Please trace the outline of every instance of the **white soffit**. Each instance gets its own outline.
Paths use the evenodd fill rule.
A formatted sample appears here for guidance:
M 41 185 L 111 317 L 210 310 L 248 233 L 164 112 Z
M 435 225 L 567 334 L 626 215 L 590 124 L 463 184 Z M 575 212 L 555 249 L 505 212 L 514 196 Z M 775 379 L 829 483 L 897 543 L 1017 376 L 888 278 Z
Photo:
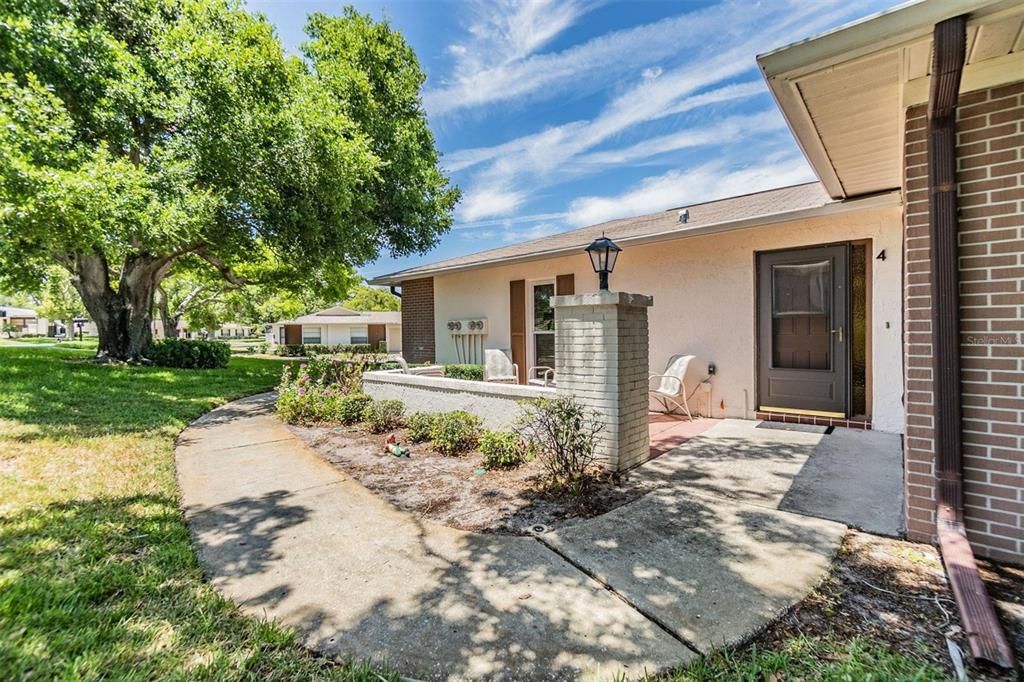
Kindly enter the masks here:
M 842 198 L 897 188 L 901 185 L 901 145 L 905 108 L 927 101 L 932 53 L 933 24 L 953 16 L 968 13 L 967 58 L 960 91 L 965 92 L 1024 79 L 1024 2 L 986 2 L 982 0 L 930 0 L 904 5 L 833 32 L 763 55 L 758 59 L 770 87 L 806 156 L 833 198 Z

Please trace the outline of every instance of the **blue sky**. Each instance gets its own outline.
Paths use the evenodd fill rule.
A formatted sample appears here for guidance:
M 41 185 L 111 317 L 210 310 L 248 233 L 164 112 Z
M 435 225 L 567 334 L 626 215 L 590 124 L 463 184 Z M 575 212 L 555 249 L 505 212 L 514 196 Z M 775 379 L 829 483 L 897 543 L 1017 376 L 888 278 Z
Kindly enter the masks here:
M 715 198 L 808 181 L 814 177 L 780 115 L 756 66 L 755 55 L 886 8 L 893 0 L 851 3 L 846 0 L 767 0 L 760 2 L 537 0 L 525 3 L 501 0 L 430 2 L 378 0 L 351 3 L 378 19 L 387 18 L 412 44 L 427 75 L 423 101 L 447 171 L 463 192 L 454 228 L 430 254 L 395 260 L 385 257 L 360 269 L 366 277 L 621 217 L 657 211 Z M 302 39 L 305 16 L 314 11 L 336 14 L 345 3 L 316 0 L 247 0 L 249 8 L 263 13 L 275 24 L 287 49 L 296 50 Z

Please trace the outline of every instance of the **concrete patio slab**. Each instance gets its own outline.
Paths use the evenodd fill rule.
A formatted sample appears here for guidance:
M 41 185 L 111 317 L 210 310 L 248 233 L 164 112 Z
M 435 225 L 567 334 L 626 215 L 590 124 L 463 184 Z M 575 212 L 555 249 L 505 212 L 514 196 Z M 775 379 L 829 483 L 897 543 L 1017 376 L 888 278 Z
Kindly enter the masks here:
M 779 505 L 780 509 L 836 520 L 869 532 L 897 537 L 904 532 L 903 511 L 902 438 L 897 434 L 837 428 L 829 435 L 822 438 L 815 446 L 810 456 L 795 478 Z
M 678 495 L 673 490 L 661 490 L 609 513 L 542 536 L 544 542 L 608 586 L 704 654 L 718 646 L 741 642 L 757 632 L 803 597 L 824 577 L 846 529 L 845 525 L 703 494 Z
M 750 420 L 724 419 L 688 440 L 682 445 L 634 470 L 630 475 L 654 487 L 696 492 L 716 497 L 838 521 L 871 532 L 895 536 L 903 531 L 902 445 L 900 435 L 841 428 L 836 428 L 827 434 L 781 424 L 761 429 L 767 423 Z
M 307 645 L 321 652 L 389 663 L 407 675 L 433 679 L 567 679 L 637 675 L 679 664 L 694 656 L 693 651 L 533 538 L 466 533 L 428 523 L 396 510 L 308 450 L 270 414 L 266 396 L 233 403 L 199 420 L 183 434 L 176 454 L 183 502 L 202 562 L 214 587 L 252 614 L 269 617 L 295 629 Z M 251 433 L 260 442 L 244 445 Z

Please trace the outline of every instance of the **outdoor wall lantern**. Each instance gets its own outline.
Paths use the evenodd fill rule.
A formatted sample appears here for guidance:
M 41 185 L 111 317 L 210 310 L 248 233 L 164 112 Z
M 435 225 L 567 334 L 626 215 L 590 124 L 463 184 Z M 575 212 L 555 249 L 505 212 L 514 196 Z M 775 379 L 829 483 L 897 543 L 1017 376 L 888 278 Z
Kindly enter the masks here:
M 614 269 L 618 254 L 622 249 L 602 233 L 602 237 L 595 240 L 585 249 L 589 256 L 594 270 L 599 276 L 599 289 L 606 292 L 609 288 L 608 281 L 608 276 Z
M 85 317 L 75 317 L 72 321 L 78 333 L 79 341 L 83 340 L 83 332 L 84 326 L 88 321 Z

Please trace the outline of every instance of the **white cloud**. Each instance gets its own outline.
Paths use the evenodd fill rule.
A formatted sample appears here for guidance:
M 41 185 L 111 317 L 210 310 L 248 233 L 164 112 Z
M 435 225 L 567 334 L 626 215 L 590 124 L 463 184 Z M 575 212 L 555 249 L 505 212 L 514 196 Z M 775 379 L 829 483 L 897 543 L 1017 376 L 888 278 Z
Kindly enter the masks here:
M 540 47 L 568 27 L 589 8 L 577 3 L 541 2 L 530 6 L 530 11 L 510 12 L 507 3 L 497 3 L 490 17 L 470 28 L 476 43 L 457 64 L 450 81 L 424 92 L 424 106 L 433 117 L 459 110 L 532 96 L 553 97 L 569 88 L 578 93 L 585 87 L 603 87 L 612 78 L 637 72 L 645 67 L 661 70 L 657 63 L 679 54 L 713 52 L 706 49 L 715 37 L 721 37 L 722 27 L 745 22 L 753 30 L 758 11 L 751 11 L 745 3 L 727 2 L 632 28 L 611 32 L 556 53 L 532 54 Z M 548 30 L 539 32 L 532 41 L 520 36 L 531 23 L 546 25 Z M 516 28 L 487 28 L 508 25 Z
M 578 226 L 594 224 L 617 218 L 650 213 L 686 204 L 759 191 L 814 180 L 813 173 L 801 155 L 770 156 L 757 164 L 740 167 L 728 167 L 722 162 L 715 162 L 687 170 L 674 170 L 662 175 L 646 178 L 636 186 L 618 195 L 581 197 L 572 202 L 568 214 L 569 223 Z
M 467 192 L 462 201 L 459 205 L 457 215 L 460 220 L 470 222 L 493 216 L 508 215 L 517 209 L 526 199 L 526 194 L 522 192 L 504 190 L 492 187 L 478 189 L 473 192 Z
M 748 97 L 766 91 L 760 81 L 727 82 L 755 68 L 755 53 L 832 24 L 848 10 L 835 0 L 831 6 L 820 3 L 796 3 L 786 8 L 777 3 L 758 5 L 724 3 L 708 9 L 683 15 L 685 30 L 672 37 L 672 45 L 690 48 L 685 62 L 663 72 L 656 78 L 634 80 L 632 86 L 621 91 L 593 119 L 568 123 L 517 138 L 492 147 L 461 150 L 445 156 L 445 167 L 454 172 L 477 168 L 468 181 L 463 181 L 465 209 L 460 218 L 468 220 L 510 215 L 538 191 L 577 177 L 672 148 L 734 143 L 754 131 L 745 131 L 736 126 L 730 129 L 691 129 L 619 150 L 599 150 L 602 145 L 637 126 L 711 104 Z M 756 121 L 759 132 L 776 130 L 780 140 L 785 136 L 779 119 L 767 114 Z M 651 45 L 651 41 L 630 39 L 629 52 L 642 52 L 636 45 Z
M 451 84 L 424 93 L 424 103 L 429 112 L 436 115 L 468 105 L 465 97 L 478 87 L 491 81 L 486 74 L 502 71 L 530 56 L 576 22 L 594 3 L 585 4 L 577 0 L 479 0 L 469 5 L 468 42 L 449 45 L 448 52 L 456 59 Z
M 649 67 L 643 70 L 641 75 L 645 79 L 653 79 L 659 77 L 663 72 L 663 68 L 656 66 L 652 67 Z
M 560 220 L 566 217 L 566 213 L 556 212 L 550 213 L 543 213 L 502 218 L 497 218 L 460 223 L 456 224 L 453 229 L 458 230 L 475 230 L 497 226 L 508 227 L 512 225 L 538 222 Z
M 769 110 L 757 114 L 734 116 L 701 128 L 687 128 L 674 133 L 648 138 L 631 146 L 594 152 L 578 157 L 574 162 L 581 166 L 593 166 L 604 167 L 612 165 L 622 165 L 666 153 L 699 146 L 720 145 L 747 135 L 761 135 L 772 131 L 785 130 L 786 124 L 778 110 Z

